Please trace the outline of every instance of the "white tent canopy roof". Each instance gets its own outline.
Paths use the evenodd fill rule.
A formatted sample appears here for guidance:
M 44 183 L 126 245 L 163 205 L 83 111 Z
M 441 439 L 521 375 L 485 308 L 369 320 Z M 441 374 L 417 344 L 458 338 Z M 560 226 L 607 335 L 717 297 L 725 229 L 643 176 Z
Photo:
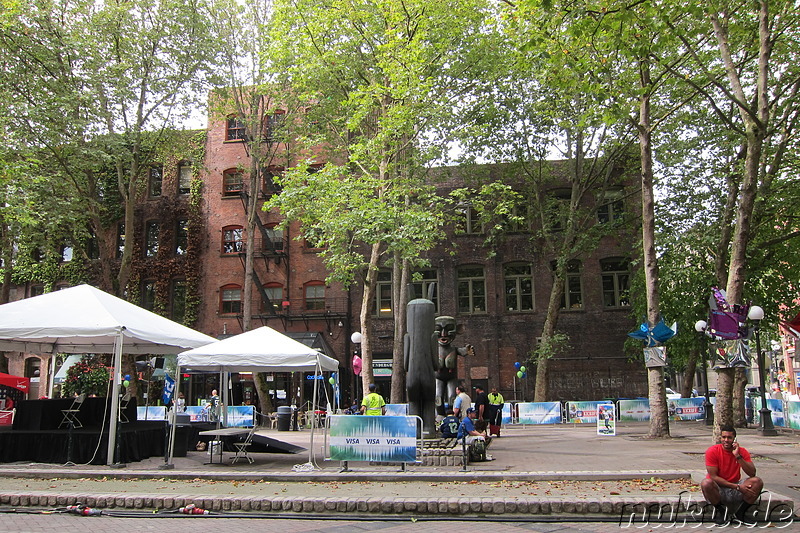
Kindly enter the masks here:
M 0 350 L 33 353 L 113 353 L 115 341 L 121 332 L 124 338 L 124 352 L 132 354 L 172 354 L 211 343 L 216 339 L 184 326 L 88 285 L 74 287 L 0 305 Z
M 178 364 L 182 370 L 190 371 L 245 372 L 285 372 L 302 371 L 315 372 L 318 363 L 322 371 L 337 371 L 339 364 L 337 360 L 327 356 L 269 327 L 265 326 L 178 354 Z

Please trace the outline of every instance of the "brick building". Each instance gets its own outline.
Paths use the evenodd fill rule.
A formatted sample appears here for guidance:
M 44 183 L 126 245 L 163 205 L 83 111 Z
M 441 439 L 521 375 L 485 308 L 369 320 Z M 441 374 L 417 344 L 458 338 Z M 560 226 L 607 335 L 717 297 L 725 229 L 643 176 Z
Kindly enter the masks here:
M 242 333 L 242 296 L 244 287 L 247 198 L 256 193 L 260 200 L 277 193 L 269 176 L 292 163 L 288 150 L 276 150 L 276 164 L 265 168 L 257 191 L 248 191 L 249 160 L 234 117 L 209 120 L 202 162 L 181 159 L 154 166 L 150 172 L 148 190 L 137 209 L 137 227 L 133 232 L 136 259 L 132 279 L 136 302 L 217 338 Z M 535 370 L 527 361 L 540 336 L 552 282 L 552 260 L 527 228 L 509 232 L 489 255 L 484 234 L 468 206 L 458 227 L 450 227 L 440 246 L 426 254 L 431 266 L 419 271 L 422 281 L 415 282 L 415 298 L 426 294 L 429 283 L 436 283 L 437 314 L 454 316 L 466 329 L 456 342 L 475 346 L 475 357 L 459 359 L 459 378 L 469 386 L 498 387 L 507 399 L 532 400 Z M 570 348 L 550 363 L 550 397 L 554 400 L 593 400 L 611 397 L 637 397 L 647 393 L 646 373 L 642 362 L 630 362 L 622 349 L 627 335 L 634 325 L 627 299 L 631 253 L 637 231 L 621 229 L 602 238 L 599 245 L 571 261 L 558 329 L 568 334 Z M 296 237 L 300 232 L 295 224 L 281 231 L 279 214 L 259 210 L 255 242 L 253 328 L 267 325 L 314 346 L 340 361 L 344 397 L 352 398 L 353 386 L 351 333 L 360 330 L 358 320 L 361 296 L 358 284 L 348 290 L 325 281 L 327 274 L 318 251 Z M 378 278 L 372 336 L 376 379 L 384 395 L 388 396 L 392 360 L 391 269 L 382 269 Z M 300 387 L 304 402 L 310 398 L 311 382 L 301 385 L 302 376 L 271 375 L 275 399 L 289 401 Z M 216 376 L 191 376 L 182 386 L 189 399 L 205 397 L 216 384 Z M 255 402 L 252 375 L 235 376 L 234 402 Z M 598 223 L 613 221 L 624 207 L 622 199 L 585 206 L 597 210 Z M 440 174 L 436 185 L 442 196 L 465 183 L 456 168 Z M 10 362 L 10 372 L 28 376 L 35 365 L 16 358 Z M 516 361 L 530 366 L 526 380 L 516 379 Z M 34 294 L 26 287 L 20 297 Z

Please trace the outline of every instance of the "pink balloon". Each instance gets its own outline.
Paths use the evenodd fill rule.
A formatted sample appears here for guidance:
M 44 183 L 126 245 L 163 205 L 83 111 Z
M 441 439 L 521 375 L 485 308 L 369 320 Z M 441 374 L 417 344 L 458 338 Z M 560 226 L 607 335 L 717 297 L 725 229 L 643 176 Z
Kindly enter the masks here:
M 354 355 L 353 357 L 352 364 L 355 375 L 360 375 L 362 371 L 362 360 L 358 355 Z

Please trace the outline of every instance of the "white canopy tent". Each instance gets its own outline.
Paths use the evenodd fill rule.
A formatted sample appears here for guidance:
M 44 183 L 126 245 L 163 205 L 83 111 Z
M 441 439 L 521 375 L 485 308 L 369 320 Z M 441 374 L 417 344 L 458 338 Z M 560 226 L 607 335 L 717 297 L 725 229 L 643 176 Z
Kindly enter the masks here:
M 178 354 L 177 376 L 183 371 L 190 372 L 314 372 L 319 375 L 324 371 L 338 371 L 338 361 L 267 326 L 259 328 Z M 170 441 L 169 461 L 171 464 L 175 430 L 174 425 Z M 309 461 L 312 461 L 314 429 L 312 423 L 311 444 Z M 314 379 L 314 397 L 316 401 L 318 379 Z M 177 395 L 180 380 L 176 380 L 176 389 L 173 394 Z
M 113 353 L 113 391 L 111 395 L 111 415 L 110 419 L 107 464 L 113 464 L 118 416 L 122 353 L 137 354 L 176 354 L 188 348 L 195 348 L 214 342 L 215 339 L 113 296 L 89 285 L 82 285 L 0 305 L 0 350 L 28 353 Z

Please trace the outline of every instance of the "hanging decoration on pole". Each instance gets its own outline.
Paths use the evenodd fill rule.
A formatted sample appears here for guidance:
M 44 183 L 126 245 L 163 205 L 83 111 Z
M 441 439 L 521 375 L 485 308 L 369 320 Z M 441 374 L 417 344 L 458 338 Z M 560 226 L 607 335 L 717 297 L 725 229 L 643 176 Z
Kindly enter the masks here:
M 671 327 L 666 325 L 662 317 L 656 325 L 650 326 L 645 319 L 637 330 L 628 334 L 628 336 L 642 340 L 645 344 L 644 353 L 645 366 L 649 368 L 666 366 L 666 348 L 663 343 L 675 336 L 677 332 L 677 321 Z

